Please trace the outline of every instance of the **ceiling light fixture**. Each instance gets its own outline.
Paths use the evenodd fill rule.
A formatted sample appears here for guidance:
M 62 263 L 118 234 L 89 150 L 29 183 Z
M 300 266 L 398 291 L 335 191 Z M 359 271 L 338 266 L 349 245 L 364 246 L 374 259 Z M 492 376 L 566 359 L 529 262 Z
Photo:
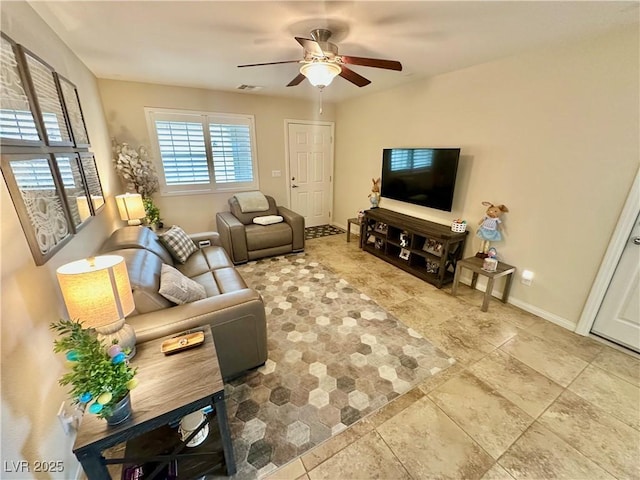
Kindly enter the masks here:
M 336 76 L 340 74 L 342 70 L 340 66 L 335 63 L 331 63 L 323 61 L 316 61 L 318 62 L 306 63 L 300 69 L 300 73 L 306 77 L 312 85 L 321 88 L 321 89 L 329 85 Z

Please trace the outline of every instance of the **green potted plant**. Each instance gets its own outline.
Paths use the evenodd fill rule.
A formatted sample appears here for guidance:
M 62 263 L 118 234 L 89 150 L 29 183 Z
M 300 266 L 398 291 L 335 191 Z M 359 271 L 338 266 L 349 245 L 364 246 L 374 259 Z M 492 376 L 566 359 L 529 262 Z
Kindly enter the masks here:
M 50 328 L 61 336 L 54 341 L 54 353 L 65 352 L 67 360 L 71 363 L 71 369 L 60 378 L 59 384 L 63 386 L 71 385 L 70 394 L 75 403 L 88 406 L 88 411 L 106 419 L 108 424 L 115 425 L 127 419 L 131 413 L 129 391 L 137 385 L 136 370 L 129 365 L 126 356 L 128 352 L 124 351 L 116 344 L 105 346 L 93 329 L 83 329 L 81 322 L 70 320 L 60 320 L 51 324 Z
M 146 215 L 146 220 L 148 224 L 154 227 L 162 228 L 162 223 L 160 217 L 160 213 L 159 209 L 153 202 L 151 198 L 147 197 L 148 198 L 143 198 L 143 203 Z

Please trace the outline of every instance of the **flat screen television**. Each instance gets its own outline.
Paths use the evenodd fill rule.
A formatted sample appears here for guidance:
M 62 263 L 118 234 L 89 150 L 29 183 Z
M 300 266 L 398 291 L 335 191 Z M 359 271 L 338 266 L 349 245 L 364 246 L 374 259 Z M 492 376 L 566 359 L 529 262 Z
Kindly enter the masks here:
M 391 148 L 383 150 L 383 163 L 381 179 L 381 196 L 418 205 L 451 212 L 452 207 L 460 150 L 459 148 Z

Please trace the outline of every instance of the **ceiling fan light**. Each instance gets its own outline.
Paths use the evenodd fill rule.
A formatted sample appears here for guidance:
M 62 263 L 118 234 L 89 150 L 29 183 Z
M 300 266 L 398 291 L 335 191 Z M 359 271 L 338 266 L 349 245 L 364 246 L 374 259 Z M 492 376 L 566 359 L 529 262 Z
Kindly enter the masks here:
M 334 63 L 322 62 L 313 62 L 305 64 L 300 68 L 300 72 L 306 77 L 313 86 L 320 87 L 328 86 L 336 76 L 340 74 L 342 70 L 340 66 Z

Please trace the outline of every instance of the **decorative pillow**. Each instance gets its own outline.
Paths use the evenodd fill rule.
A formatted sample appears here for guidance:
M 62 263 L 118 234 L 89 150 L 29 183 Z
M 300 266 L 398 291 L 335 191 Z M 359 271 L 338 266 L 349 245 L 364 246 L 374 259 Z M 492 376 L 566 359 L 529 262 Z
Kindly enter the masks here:
M 197 251 L 197 247 L 193 241 L 189 237 L 179 226 L 174 225 L 165 233 L 159 236 L 159 238 L 162 243 L 169 251 L 173 258 L 183 264 L 186 262 L 190 255 Z
M 253 222 L 254 223 L 262 225 L 268 225 L 277 223 L 281 223 L 283 221 L 283 217 L 278 215 L 269 215 L 265 216 L 260 216 L 254 217 Z
M 193 280 L 188 278 L 176 269 L 164 263 L 161 268 L 161 277 L 159 294 L 178 305 L 188 303 L 206 298 L 206 292 L 204 287 Z

